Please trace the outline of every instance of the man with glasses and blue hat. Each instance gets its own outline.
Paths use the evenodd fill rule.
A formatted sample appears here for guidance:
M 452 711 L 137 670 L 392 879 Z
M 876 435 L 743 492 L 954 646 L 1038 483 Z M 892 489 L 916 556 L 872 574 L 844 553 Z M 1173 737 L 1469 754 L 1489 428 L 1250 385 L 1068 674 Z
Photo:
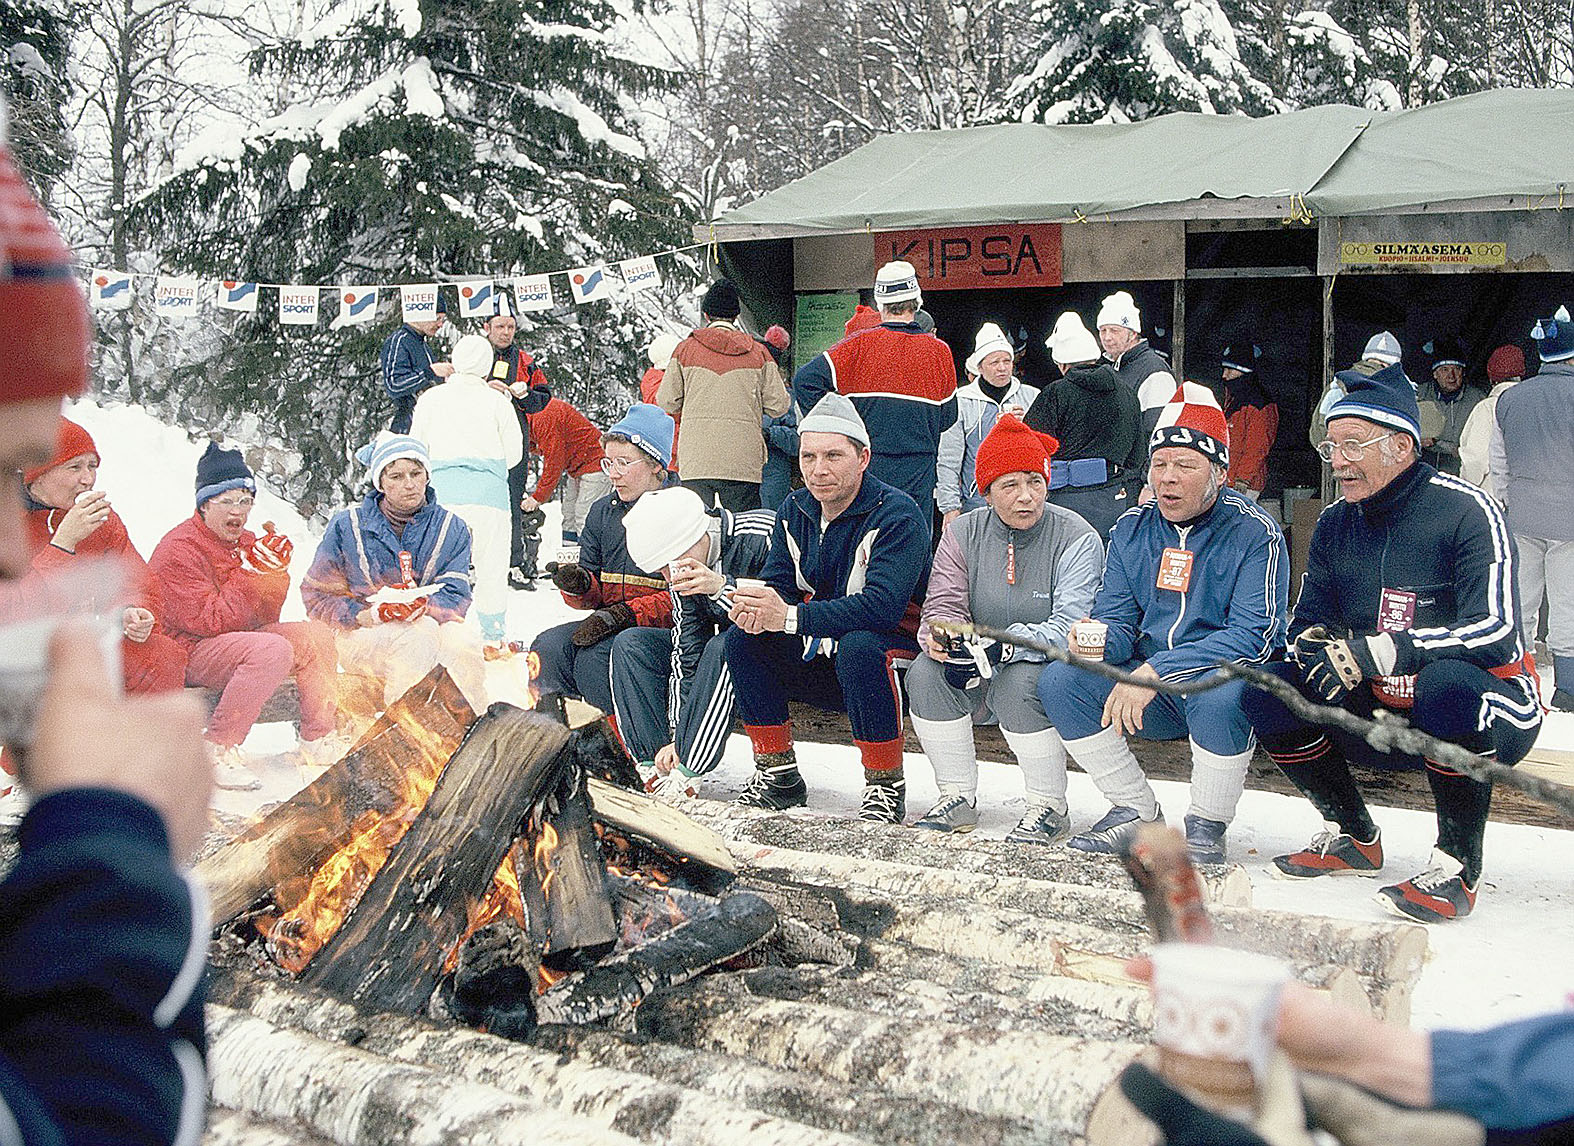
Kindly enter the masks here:
M 1533 664 L 1521 640 L 1516 549 L 1499 506 L 1485 492 L 1420 461 L 1422 432 L 1416 394 L 1398 363 L 1369 374 L 1352 370 L 1336 375 L 1345 392 L 1328 410 L 1327 437 L 1318 447 L 1341 486 L 1342 499 L 1326 508 L 1318 520 L 1290 630 L 1289 660 L 1270 667 L 1311 699 L 1368 717 L 1384 711 L 1399 712 L 1424 732 L 1512 766 L 1533 745 L 1542 717 Z M 1350 762 L 1382 768 L 1426 767 L 1438 818 L 1437 843 L 1423 872 L 1378 892 L 1379 903 L 1401 916 L 1430 924 L 1468 916 L 1477 898 L 1491 786 L 1429 760 L 1377 751 L 1357 737 L 1306 722 L 1267 692 L 1251 691 L 1244 708 L 1265 751 L 1328 821 L 1305 850 L 1273 858 L 1276 873 L 1287 878 L 1379 873 L 1385 863 L 1380 834 L 1351 775 Z

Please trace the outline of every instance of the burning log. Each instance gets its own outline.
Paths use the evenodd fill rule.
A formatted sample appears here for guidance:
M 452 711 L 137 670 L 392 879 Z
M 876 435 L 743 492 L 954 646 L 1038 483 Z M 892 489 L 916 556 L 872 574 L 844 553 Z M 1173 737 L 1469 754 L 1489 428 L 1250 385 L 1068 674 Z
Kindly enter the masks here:
M 568 782 L 573 786 L 562 800 L 551 799 L 530 832 L 515 844 L 512 853 L 528 924 L 543 962 L 560 970 L 587 966 L 611 951 L 619 932 L 605 888 L 606 871 L 591 820 L 589 804 L 577 772 Z
M 553 1142 L 554 1146 L 635 1146 L 637 1140 L 586 1119 L 545 1109 L 516 1094 L 425 1066 L 396 1064 L 365 1051 L 343 1047 L 219 1006 L 208 1006 L 210 1096 L 217 1104 L 265 1118 L 297 1121 L 342 1146 L 392 1146 L 413 1141 L 480 1145 L 513 1141 Z
M 981 1115 L 948 1103 L 940 1096 L 924 1099 L 895 1095 L 882 1086 L 848 1085 L 726 1054 L 627 1038 L 598 1028 L 552 1026 L 538 1029 L 533 1042 L 583 1062 L 639 1073 L 703 1092 L 712 1102 L 723 1101 L 780 1115 L 827 1130 L 890 1146 L 1039 1146 L 1063 1140 L 1063 1136 L 1050 1136 L 1028 1119 Z
M 784 1117 L 776 1117 L 686 1085 L 514 1043 L 472 1030 L 437 1027 L 425 1022 L 388 1014 L 364 1015 L 344 1002 L 298 988 L 258 982 L 243 984 L 231 980 L 217 985 L 218 993 L 233 1005 L 243 1005 L 272 1028 L 283 1028 L 335 1045 L 351 1043 L 360 1051 L 441 1072 L 474 1084 L 498 1087 L 529 1102 L 664 1146 L 734 1146 L 742 1142 L 767 1146 L 854 1146 L 859 1139 L 822 1131 Z M 250 1087 L 252 1080 L 224 1079 L 226 1088 Z M 266 1069 L 265 1064 L 247 1059 L 246 1069 Z
M 543 1023 L 582 1024 L 628 1014 L 653 992 L 684 983 L 717 964 L 752 949 L 775 931 L 777 914 L 767 901 L 745 891 L 725 896 L 709 908 L 628 951 L 558 982 L 537 1000 L 537 1017 Z
M 1039 848 L 959 835 L 789 813 L 769 813 L 706 800 L 684 800 L 680 805 L 684 812 L 721 834 L 736 857 L 748 863 L 752 854 L 747 844 L 909 864 L 992 875 L 1011 875 L 1052 882 L 1130 892 L 1132 883 L 1120 863 L 1062 848 Z M 1204 893 L 1211 910 L 1214 905 L 1250 905 L 1250 878 L 1242 867 L 1205 868 L 1202 875 Z
M 687 990 L 653 995 L 635 1012 L 639 1033 L 696 1048 L 744 1056 L 787 1069 L 811 1071 L 836 1082 L 883 1087 L 892 1094 L 928 1099 L 943 1093 L 949 1102 L 980 1114 L 1029 1119 L 1049 1135 L 1086 1136 L 1090 1142 L 1132 1141 L 1112 1134 L 1096 1110 L 1114 1105 L 1100 1101 L 1122 1068 L 1136 1057 L 1141 1045 L 1126 1041 L 1104 1042 L 1025 1031 L 1004 1031 L 963 1024 L 873 1016 L 828 1005 L 755 999 L 724 975 Z
M 732 874 L 737 871 L 737 864 L 722 837 L 684 813 L 643 793 L 621 788 L 592 777 L 586 782 L 597 820 L 652 844 L 672 856 L 682 857 L 710 867 L 721 873 Z
M 570 736 L 568 729 L 541 715 L 496 703 L 467 732 L 414 824 L 399 842 L 336 934 L 316 954 L 302 981 L 376 1008 L 412 1013 L 424 1009 L 450 955 L 472 927 L 470 913 L 487 891 L 531 806 L 555 785 Z
M 434 776 L 457 747 L 474 714 L 443 667 L 438 666 L 385 711 L 348 756 L 234 840 L 197 864 L 194 872 L 208 887 L 216 927 L 231 921 L 263 897 L 313 869 L 354 837 L 365 814 L 392 815 L 408 804 L 410 775 Z
M 774 848 L 756 850 L 751 856 L 754 876 L 824 883 L 835 888 L 861 887 L 895 896 L 951 897 L 958 903 L 984 904 L 1027 912 L 1043 918 L 1093 924 L 1119 934 L 1142 935 L 1146 930 L 1143 900 L 1136 892 L 1091 888 L 1008 875 L 982 875 L 917 865 Z M 1424 927 L 1408 924 L 1373 924 L 1275 911 L 1215 906 L 1210 913 L 1221 944 L 1307 962 L 1338 964 L 1379 981 L 1412 984 L 1419 977 L 1429 941 Z

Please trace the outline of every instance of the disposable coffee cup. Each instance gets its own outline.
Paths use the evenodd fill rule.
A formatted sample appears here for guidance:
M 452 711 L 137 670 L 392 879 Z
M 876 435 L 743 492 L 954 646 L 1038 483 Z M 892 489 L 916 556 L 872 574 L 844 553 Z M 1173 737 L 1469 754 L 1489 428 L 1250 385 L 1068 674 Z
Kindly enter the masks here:
M 1290 974 L 1285 963 L 1267 956 L 1206 944 L 1166 943 L 1153 948 L 1154 1038 L 1159 1050 L 1160 1073 L 1169 1083 L 1194 1096 L 1200 1103 L 1222 1114 L 1250 1117 L 1257 1109 L 1259 1089 L 1266 1079 L 1275 1044 L 1280 997 Z
M 740 589 L 745 588 L 762 590 L 766 588 L 767 584 L 765 580 L 756 578 L 737 578 L 735 581 L 735 586 Z
M 33 741 L 39 704 L 49 681 L 48 653 L 51 640 L 57 628 L 69 618 L 56 615 L 0 626 L 0 743 L 22 749 L 29 747 Z M 89 622 L 97 637 L 112 691 L 118 694 L 122 685 L 121 652 L 121 627 L 117 615 L 90 618 Z
M 1088 620 L 1075 623 L 1071 629 L 1072 652 L 1081 659 L 1100 661 L 1104 660 L 1108 627 L 1106 623 Z

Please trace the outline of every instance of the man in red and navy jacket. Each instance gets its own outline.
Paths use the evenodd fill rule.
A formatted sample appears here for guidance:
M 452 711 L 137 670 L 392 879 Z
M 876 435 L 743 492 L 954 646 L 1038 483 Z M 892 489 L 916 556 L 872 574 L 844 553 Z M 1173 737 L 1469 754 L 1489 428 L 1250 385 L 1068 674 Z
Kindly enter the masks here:
M 928 533 L 933 523 L 940 435 L 957 420 L 955 363 L 948 346 L 916 324 L 915 317 L 923 300 L 913 265 L 900 260 L 884 265 L 876 275 L 875 300 L 880 312 L 880 326 L 854 332 L 800 368 L 793 379 L 794 399 L 801 418 L 829 392 L 837 392 L 851 399 L 869 433 L 871 450 L 870 475 L 907 493 L 918 505 Z
M 543 410 L 551 398 L 548 379 L 529 350 L 513 345 L 518 323 L 510 310 L 507 295 L 498 295 L 498 311 L 483 324 L 483 331 L 494 349 L 494 362 L 488 381 L 496 388 L 507 393 L 515 408 L 523 439 L 521 461 L 509 470 L 511 531 L 510 566 L 514 573 L 511 581 L 527 581 L 532 589 L 535 575 L 535 550 L 539 548 L 539 535 L 525 527 L 526 512 L 521 505 L 528 479 L 530 460 L 530 416 Z

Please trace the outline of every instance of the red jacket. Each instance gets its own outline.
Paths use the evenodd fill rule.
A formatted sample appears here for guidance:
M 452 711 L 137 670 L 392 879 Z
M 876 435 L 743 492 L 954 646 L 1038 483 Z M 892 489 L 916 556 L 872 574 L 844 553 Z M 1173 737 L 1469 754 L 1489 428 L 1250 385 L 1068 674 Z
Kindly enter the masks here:
M 1267 478 L 1267 458 L 1276 437 L 1279 415 L 1277 405 L 1271 403 L 1265 406 L 1240 406 L 1230 413 L 1227 419 L 1230 462 L 1227 479 L 1231 485 L 1241 482 L 1260 494 L 1265 487 Z
M 118 597 L 119 604 L 143 607 L 159 616 L 158 592 L 147 566 L 131 542 L 123 522 L 112 509 L 102 525 L 77 545 L 75 553 L 70 553 L 49 544 L 66 510 L 35 506 L 27 513 L 27 525 L 32 553 L 30 574 L 14 584 L 19 601 L 26 601 L 31 609 L 47 608 L 44 597 L 48 579 L 77 567 L 78 558 L 110 559 L 120 564 L 125 578 Z
M 231 632 L 252 631 L 277 622 L 291 582 L 287 571 L 263 575 L 243 569 L 240 554 L 254 543 L 255 535 L 244 530 L 234 546 L 221 541 L 195 514 L 172 530 L 156 546 L 148 565 L 160 589 L 164 630 L 189 651 L 201 640 Z
M 531 496 L 540 504 L 550 500 L 561 476 L 565 471 L 577 478 L 598 470 L 603 456 L 600 431 L 580 412 L 562 399 L 552 398 L 543 410 L 527 417 L 530 427 L 530 450 L 542 458 L 542 471 L 536 490 Z
M 665 373 L 664 368 L 650 367 L 643 374 L 640 381 L 641 401 L 648 404 L 657 404 L 657 392 Z M 679 473 L 678 437 L 681 420 L 681 413 L 672 415 L 674 420 L 674 433 L 671 458 L 670 472 Z

